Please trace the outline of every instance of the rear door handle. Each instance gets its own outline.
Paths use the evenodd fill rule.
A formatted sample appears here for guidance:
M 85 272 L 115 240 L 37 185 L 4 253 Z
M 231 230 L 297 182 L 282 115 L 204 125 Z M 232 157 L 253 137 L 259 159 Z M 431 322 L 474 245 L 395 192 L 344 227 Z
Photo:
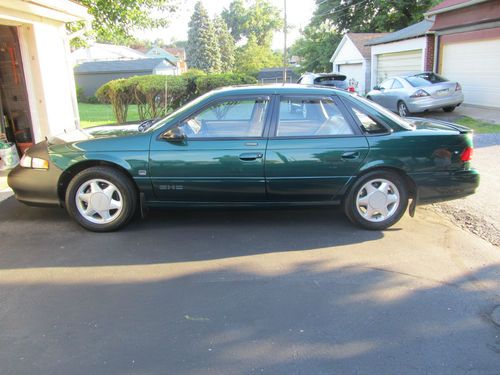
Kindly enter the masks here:
M 252 152 L 254 153 L 243 153 L 239 155 L 239 158 L 244 161 L 250 161 L 262 158 L 263 156 L 263 154 L 262 153 L 258 153 Z
M 342 154 L 341 158 L 345 160 L 350 160 L 359 158 L 360 154 L 359 152 L 346 152 Z

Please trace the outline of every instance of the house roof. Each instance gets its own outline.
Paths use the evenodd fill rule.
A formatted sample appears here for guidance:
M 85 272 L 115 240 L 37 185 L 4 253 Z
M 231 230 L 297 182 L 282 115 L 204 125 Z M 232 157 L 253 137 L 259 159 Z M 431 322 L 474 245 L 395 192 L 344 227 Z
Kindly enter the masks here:
M 85 62 L 75 67 L 73 72 L 81 74 L 100 73 L 125 72 L 136 72 L 153 71 L 160 63 L 168 61 L 163 58 L 142 58 L 144 59 L 126 60 L 117 60 L 99 61 Z
M 174 63 L 178 62 L 179 58 L 175 56 L 167 51 L 157 46 L 156 46 L 147 51 L 146 54 L 147 56 L 152 57 L 160 57 L 165 58 Z
M 366 46 L 370 46 L 398 41 L 408 39 L 419 37 L 425 35 L 429 31 L 435 21 L 426 19 L 425 20 L 409 26 L 400 30 L 390 33 L 382 37 L 371 40 L 366 43 Z
M 425 14 L 427 16 L 433 15 L 435 14 L 442 13 L 469 6 L 484 2 L 489 0 L 445 0 L 428 10 Z
M 164 48 L 164 50 L 179 58 L 181 60 L 185 60 L 186 58 L 186 53 L 184 48 L 177 48 L 171 47 L 173 48 Z
M 89 61 L 111 60 L 126 59 L 134 59 L 147 58 L 147 55 L 125 46 L 99 43 L 95 43 L 87 48 L 80 48 L 71 53 L 71 57 L 75 63 L 79 63 Z
M 354 33 L 348 32 L 346 35 L 353 43 L 359 51 L 364 58 L 366 59 L 371 57 L 371 51 L 370 47 L 366 45 L 367 42 L 374 39 L 382 37 L 389 33 Z

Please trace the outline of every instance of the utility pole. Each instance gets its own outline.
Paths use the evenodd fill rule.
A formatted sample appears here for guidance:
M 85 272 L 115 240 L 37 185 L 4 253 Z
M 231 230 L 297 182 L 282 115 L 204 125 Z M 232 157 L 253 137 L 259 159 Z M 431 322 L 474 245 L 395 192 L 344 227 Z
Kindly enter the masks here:
M 284 30 L 283 28 L 284 34 L 284 42 L 283 61 L 283 83 L 285 84 L 287 80 L 287 0 L 284 0 Z

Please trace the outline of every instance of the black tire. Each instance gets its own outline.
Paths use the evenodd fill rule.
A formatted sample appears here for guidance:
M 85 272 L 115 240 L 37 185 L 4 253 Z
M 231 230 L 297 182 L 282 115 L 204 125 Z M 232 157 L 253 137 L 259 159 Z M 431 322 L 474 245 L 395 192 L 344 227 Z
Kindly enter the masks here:
M 409 196 L 407 184 L 402 176 L 395 172 L 384 170 L 376 170 L 366 174 L 357 179 L 351 187 L 344 201 L 344 210 L 347 217 L 355 224 L 363 228 L 371 230 L 383 230 L 395 224 L 404 214 L 407 208 Z M 383 179 L 388 181 L 395 185 L 399 193 L 399 202 L 391 216 L 384 220 L 376 222 L 368 220 L 362 216 L 357 207 L 357 196 L 362 193 L 364 185 L 371 180 L 376 180 L 379 179 Z
M 70 216 L 79 224 L 83 227 L 91 231 L 98 232 L 108 232 L 116 230 L 126 225 L 135 214 L 137 206 L 137 193 L 130 179 L 121 172 L 110 167 L 106 167 L 97 166 L 83 170 L 73 177 L 68 186 L 65 199 L 66 208 Z M 111 222 L 103 223 L 95 223 L 90 221 L 82 214 L 77 206 L 77 200 L 76 195 L 79 189 L 86 183 L 96 179 L 113 184 L 120 196 L 121 210 Z M 115 213 L 120 210 L 116 210 Z
M 371 96 L 367 96 L 366 98 L 371 101 L 373 101 L 372 97 Z
M 456 107 L 454 106 L 447 106 L 449 107 L 445 107 L 444 106 L 443 111 L 449 113 L 454 111 Z
M 406 104 L 402 101 L 399 101 L 398 104 L 398 108 L 397 106 L 399 116 L 404 117 L 411 115 L 411 113 L 408 108 Z

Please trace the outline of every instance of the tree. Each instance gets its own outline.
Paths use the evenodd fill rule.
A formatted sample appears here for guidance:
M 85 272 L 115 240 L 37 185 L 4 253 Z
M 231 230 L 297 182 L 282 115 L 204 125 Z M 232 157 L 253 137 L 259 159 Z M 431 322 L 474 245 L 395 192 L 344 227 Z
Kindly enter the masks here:
M 174 0 L 79 0 L 78 2 L 87 7 L 89 12 L 93 17 L 91 31 L 86 33 L 81 37 L 72 39 L 72 45 L 75 47 L 85 45 L 89 39 L 94 38 L 100 42 L 106 42 L 118 44 L 126 44 L 134 39 L 131 34 L 133 30 L 142 29 L 144 30 L 164 27 L 168 24 L 170 13 L 176 11 L 177 7 Z M 74 22 L 67 25 L 69 33 L 75 32 L 84 28 L 84 22 Z
M 282 56 L 279 54 L 272 51 L 269 46 L 262 46 L 257 43 L 257 39 L 252 35 L 245 46 L 241 47 L 237 50 L 237 62 L 235 65 L 235 70 L 248 74 L 255 74 L 259 71 L 264 68 L 278 67 L 282 65 Z
M 193 14 L 189 23 L 188 40 L 186 51 L 188 67 L 202 70 L 209 73 L 216 73 L 221 71 L 221 60 L 220 51 L 216 34 L 214 28 L 207 11 L 203 6 L 199 0 L 195 6 Z
M 242 0 L 233 0 L 230 4 L 228 9 L 224 8 L 221 14 L 221 16 L 225 21 L 232 36 L 236 42 L 240 41 L 242 37 L 245 33 L 244 26 L 246 22 L 247 16 L 247 11 L 244 4 Z
M 215 32 L 217 36 L 220 51 L 221 59 L 221 68 L 223 72 L 227 72 L 232 70 L 234 65 L 235 59 L 235 42 L 232 36 L 229 31 L 227 26 L 224 20 L 220 16 L 215 18 L 214 23 Z
M 299 69 L 302 73 L 306 71 L 313 72 L 328 72 L 332 70 L 332 66 L 330 60 L 332 54 L 336 47 L 340 42 L 342 36 L 338 33 L 330 22 L 326 21 L 319 26 L 309 25 L 303 30 L 303 37 L 297 40 L 290 49 L 290 54 L 300 56 L 303 60 Z
M 279 9 L 274 6 L 267 0 L 255 0 L 253 4 L 246 8 L 242 0 L 233 0 L 230 4 L 229 9 L 224 9 L 221 14 L 227 25 L 235 41 L 240 41 L 243 37 L 248 38 L 253 35 L 260 46 L 270 46 L 271 44 L 274 31 L 279 30 L 283 24 Z
M 320 2 L 313 16 L 310 24 L 318 26 L 327 20 L 331 21 L 339 33 L 352 32 L 391 32 L 408 26 L 423 19 L 423 14 L 431 7 L 435 4 L 441 2 L 437 0 L 329 0 Z

